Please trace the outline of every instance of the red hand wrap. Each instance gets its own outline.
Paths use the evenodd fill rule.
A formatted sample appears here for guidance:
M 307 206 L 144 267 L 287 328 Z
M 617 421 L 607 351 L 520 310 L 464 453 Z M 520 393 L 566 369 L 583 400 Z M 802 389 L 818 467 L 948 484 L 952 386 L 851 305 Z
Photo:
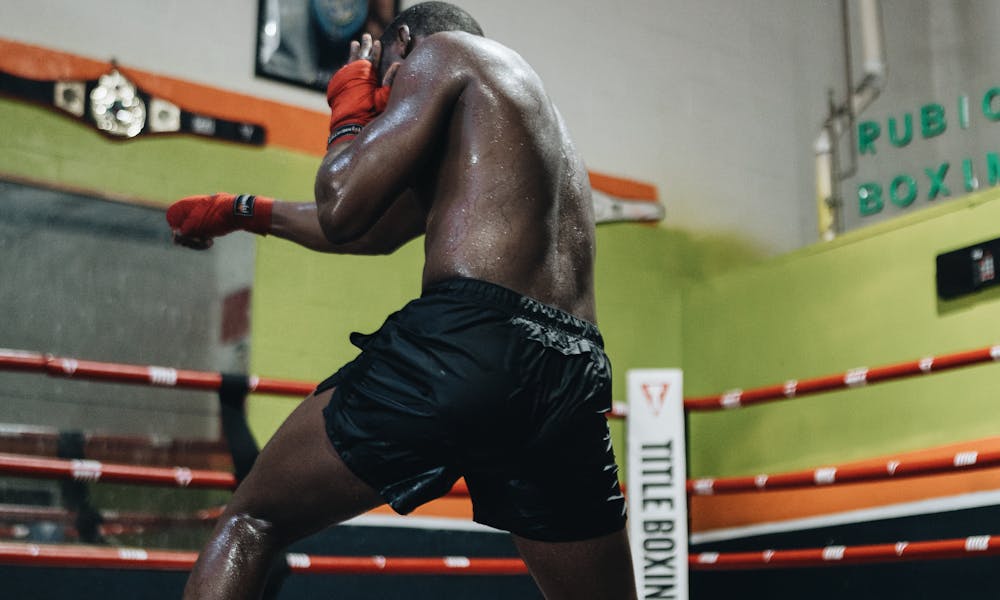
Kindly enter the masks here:
M 226 193 L 186 197 L 172 204 L 168 209 L 166 219 L 173 230 L 183 236 L 206 238 L 213 238 L 238 230 L 245 230 L 260 234 L 267 234 L 270 230 L 273 199 L 261 196 L 245 195 L 237 195 Z
M 330 80 L 327 90 L 327 100 L 331 110 L 329 145 L 336 141 L 346 141 L 354 138 L 364 126 L 385 110 L 390 92 L 390 86 L 378 86 L 374 66 L 367 60 L 356 60 L 342 67 Z

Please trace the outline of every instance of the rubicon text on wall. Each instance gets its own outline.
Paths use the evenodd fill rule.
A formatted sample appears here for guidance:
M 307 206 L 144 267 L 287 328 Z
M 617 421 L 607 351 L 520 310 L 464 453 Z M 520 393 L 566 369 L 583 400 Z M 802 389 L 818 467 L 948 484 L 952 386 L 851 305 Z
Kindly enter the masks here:
M 957 161 L 942 161 L 925 166 L 920 172 L 901 172 L 888 181 L 867 181 L 859 184 L 857 190 L 859 213 L 863 217 L 879 214 L 885 207 L 887 202 L 902 208 L 908 208 L 918 200 L 931 201 L 1000 184 L 1000 153 L 986 152 L 981 156 L 966 156 Z M 925 104 L 915 111 L 889 116 L 884 122 L 869 120 L 859 122 L 857 132 L 858 153 L 860 157 L 873 156 L 882 151 L 904 148 L 912 144 L 938 137 L 955 127 L 966 130 L 984 123 L 988 125 L 1000 121 L 1000 86 L 991 88 L 978 97 L 959 95 L 953 109 L 947 109 L 944 104 L 935 103 Z

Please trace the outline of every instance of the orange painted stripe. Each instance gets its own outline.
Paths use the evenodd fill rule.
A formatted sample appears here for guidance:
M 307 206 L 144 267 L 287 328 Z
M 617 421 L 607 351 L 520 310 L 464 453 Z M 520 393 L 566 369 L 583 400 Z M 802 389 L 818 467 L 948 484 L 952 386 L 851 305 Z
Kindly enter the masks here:
M 1000 489 L 1000 468 L 995 468 L 906 479 L 790 490 L 749 492 L 714 496 L 691 496 L 689 505 L 692 533 L 834 514 L 850 511 L 971 493 Z M 889 460 L 925 459 L 953 455 L 958 452 L 1000 450 L 1000 436 L 985 439 L 849 463 L 852 466 L 880 465 Z
M 118 69 L 144 91 L 168 100 L 189 111 L 231 120 L 248 122 L 264 126 L 267 133 L 267 144 L 319 156 L 325 154 L 328 125 L 328 114 L 174 78 L 118 64 Z M 86 80 L 95 79 L 112 68 L 110 63 L 38 46 L 0 39 L 0 70 L 22 77 L 44 80 Z M 655 201 L 658 197 L 656 187 L 649 184 L 604 174 L 590 172 L 590 180 L 593 187 L 607 194 L 625 199 Z
M 0 70 L 22 77 L 40 80 L 75 80 L 94 79 L 108 70 L 109 64 L 102 62 L 23 43 L 0 39 Z
M 655 201 L 659 199 L 656 187 L 652 185 L 596 172 L 590 171 L 589 178 L 592 187 L 612 196 L 624 199 Z

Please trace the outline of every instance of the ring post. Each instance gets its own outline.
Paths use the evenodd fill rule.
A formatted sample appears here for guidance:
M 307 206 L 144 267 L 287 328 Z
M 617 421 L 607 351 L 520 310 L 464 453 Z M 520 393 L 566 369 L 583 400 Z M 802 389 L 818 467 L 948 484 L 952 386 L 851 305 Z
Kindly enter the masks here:
M 688 600 L 688 524 L 687 519 L 685 426 L 682 371 L 675 369 L 651 369 L 628 371 L 628 475 L 627 479 L 630 539 L 639 598 Z

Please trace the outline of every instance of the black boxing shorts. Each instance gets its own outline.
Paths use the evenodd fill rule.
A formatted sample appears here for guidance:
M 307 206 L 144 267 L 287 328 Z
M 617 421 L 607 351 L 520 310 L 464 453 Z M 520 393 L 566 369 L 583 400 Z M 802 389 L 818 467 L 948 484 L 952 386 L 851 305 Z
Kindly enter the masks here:
M 465 477 L 473 504 L 474 521 L 538 541 L 581 541 L 623 529 L 625 509 L 605 415 L 611 408 L 611 368 L 597 326 L 498 285 L 460 277 L 429 286 L 420 297 L 388 317 L 382 327 L 372 335 L 351 334 L 351 341 L 362 350 L 360 355 L 318 386 L 317 392 L 336 388 L 324 412 L 327 432 L 339 455 L 353 473 L 373 487 L 401 515 L 448 492 L 459 477 Z

